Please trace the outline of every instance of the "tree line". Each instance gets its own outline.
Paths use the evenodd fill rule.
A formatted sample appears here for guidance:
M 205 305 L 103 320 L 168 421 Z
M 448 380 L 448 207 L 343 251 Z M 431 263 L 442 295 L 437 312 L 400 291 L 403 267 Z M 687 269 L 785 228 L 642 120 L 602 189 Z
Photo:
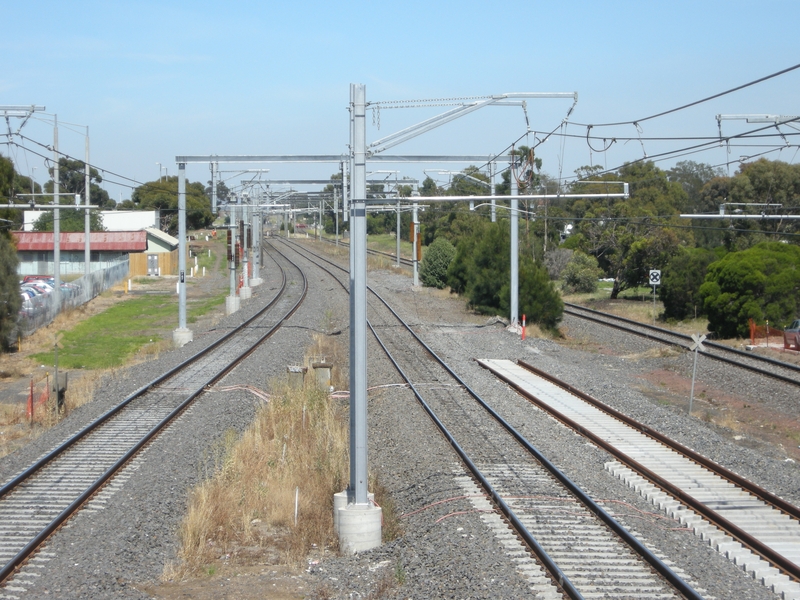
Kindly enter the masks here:
M 611 299 L 618 298 L 623 291 L 648 285 L 649 270 L 663 270 L 659 294 L 664 306 L 663 320 L 680 320 L 697 316 L 708 317 L 710 330 L 723 337 L 746 336 L 748 319 L 783 327 L 800 314 L 800 226 L 796 220 L 736 219 L 709 220 L 680 218 L 681 214 L 719 213 L 723 203 L 727 215 L 800 214 L 800 166 L 763 159 L 741 165 L 732 176 L 706 164 L 686 160 L 665 171 L 650 160 L 629 164 L 611 173 L 594 166 L 578 168 L 576 181 L 560 191 L 566 194 L 605 194 L 613 182 L 628 182 L 630 198 L 587 197 L 520 202 L 520 313 L 550 329 L 561 319 L 556 280 L 568 291 L 592 291 L 599 276 L 612 280 Z M 445 287 L 465 296 L 470 307 L 482 313 L 508 311 L 509 251 L 507 211 L 498 206 L 498 224 L 487 223 L 487 206 L 470 213 L 464 202 L 435 203 L 421 215 L 423 243 L 430 245 L 422 264 L 423 284 Z M 513 175 L 507 169 L 496 193 L 507 194 L 510 176 L 518 177 L 521 193 L 552 192 L 555 182 L 538 171 L 542 164 L 530 161 Z M 420 192 L 426 195 L 486 195 L 486 189 L 474 180 L 482 177 L 473 166 L 463 172 L 470 178 L 456 179 L 448 190 L 439 189 L 431 178 L 426 179 Z M 440 238 L 447 241 L 451 249 L 444 250 Z

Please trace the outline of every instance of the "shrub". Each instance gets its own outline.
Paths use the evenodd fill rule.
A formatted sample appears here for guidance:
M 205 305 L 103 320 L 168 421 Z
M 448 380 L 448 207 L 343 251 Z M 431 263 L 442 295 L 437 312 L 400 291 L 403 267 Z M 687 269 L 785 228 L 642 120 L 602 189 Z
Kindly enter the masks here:
M 534 262 L 531 257 L 521 257 L 519 269 L 519 306 L 520 316 L 525 313 L 528 323 L 534 323 L 551 332 L 555 332 L 557 325 L 561 320 L 563 315 L 563 303 L 559 294 L 550 278 L 546 268 L 542 264 Z M 510 289 L 507 294 L 510 300 Z M 507 299 L 505 303 L 511 303 Z
M 719 258 L 714 251 L 701 248 L 682 249 L 664 268 L 658 296 L 664 305 L 664 318 L 682 320 L 706 313 L 700 298 L 700 288 L 704 282 L 708 266 Z
M 435 287 L 441 289 L 447 285 L 447 281 L 448 269 L 456 254 L 456 250 L 452 243 L 443 237 L 439 237 L 428 247 L 422 259 L 420 267 L 420 278 L 424 286 Z
M 554 280 L 559 279 L 564 269 L 571 259 L 575 251 L 564 248 L 556 248 L 547 252 L 544 256 L 544 262 L 549 274 L 550 278 Z
M 768 320 L 774 325 L 782 328 L 797 316 L 800 305 L 800 247 L 778 242 L 764 242 L 746 250 L 730 253 L 720 260 L 709 265 L 705 281 L 699 290 L 709 319 L 709 329 L 724 337 L 746 337 L 749 331 L 748 322 L 749 317 L 758 323 Z
M 563 284 L 563 289 L 568 292 L 573 293 L 590 293 L 597 290 L 598 283 L 598 279 L 602 273 L 598 266 L 598 262 L 595 257 L 576 251 L 571 258 L 562 272 Z

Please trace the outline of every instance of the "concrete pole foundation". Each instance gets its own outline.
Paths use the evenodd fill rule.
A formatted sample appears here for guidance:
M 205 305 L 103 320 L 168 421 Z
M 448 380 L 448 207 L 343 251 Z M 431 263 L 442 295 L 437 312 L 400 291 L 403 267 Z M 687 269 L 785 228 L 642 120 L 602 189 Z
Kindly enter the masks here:
M 242 299 L 247 299 L 251 298 L 252 294 L 252 289 L 248 286 L 240 288 L 239 293 L 239 297 Z
M 177 347 L 181 347 L 193 340 L 193 333 L 191 329 L 185 328 L 178 328 L 173 331 L 173 344 Z
M 338 530 L 340 549 L 343 553 L 351 555 L 381 546 L 382 524 L 382 509 L 374 504 L 361 505 L 350 504 L 338 509 Z
M 226 296 L 226 315 L 230 315 L 239 310 L 240 306 L 240 300 L 239 296 Z

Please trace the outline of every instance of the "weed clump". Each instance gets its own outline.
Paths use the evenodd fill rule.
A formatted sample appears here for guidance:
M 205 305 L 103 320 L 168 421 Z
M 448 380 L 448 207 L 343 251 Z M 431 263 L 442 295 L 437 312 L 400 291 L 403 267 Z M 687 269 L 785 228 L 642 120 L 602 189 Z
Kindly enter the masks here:
M 260 407 L 252 424 L 238 440 L 234 431 L 226 435 L 216 453 L 214 474 L 190 493 L 189 509 L 180 528 L 179 563 L 168 566 L 164 577 L 171 579 L 206 573 L 208 566 L 222 559 L 245 563 L 253 559 L 288 564 L 299 562 L 314 548 L 331 548 L 337 544 L 332 522 L 333 494 L 345 488 L 348 476 L 348 431 L 345 406 L 330 399 L 326 390 L 320 390 L 309 372 L 302 388 L 292 388 L 287 380 L 274 381 L 270 387 L 270 400 Z M 318 356 L 324 348 L 317 342 L 312 350 Z

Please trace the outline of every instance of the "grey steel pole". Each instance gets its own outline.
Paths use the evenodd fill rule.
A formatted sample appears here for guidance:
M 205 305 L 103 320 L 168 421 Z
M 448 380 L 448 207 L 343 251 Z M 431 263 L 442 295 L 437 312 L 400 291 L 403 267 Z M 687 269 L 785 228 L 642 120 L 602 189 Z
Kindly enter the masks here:
M 338 195 L 336 187 L 334 183 L 334 209 L 335 231 L 335 245 L 338 249 L 339 241 L 339 214 Z
M 211 164 L 211 191 L 212 209 L 212 213 L 216 216 L 218 212 L 217 207 L 217 196 L 216 173 L 217 163 L 213 162 Z
M 59 153 L 58 150 L 58 132 L 57 115 L 54 118 L 54 171 L 53 175 L 54 189 L 53 204 L 55 205 L 53 219 L 54 245 L 54 280 L 53 303 L 55 307 L 55 315 L 61 311 L 60 274 L 60 197 L 59 193 L 60 183 Z
M 186 198 L 185 163 L 178 163 L 178 219 L 179 259 L 178 266 L 179 274 L 178 284 L 179 306 L 179 329 L 183 330 L 186 329 L 186 286 L 185 282 L 186 260 Z
M 514 168 L 515 159 L 512 158 L 512 165 L 510 181 L 511 191 L 511 199 L 510 203 L 511 213 L 510 220 L 511 224 L 510 247 L 511 260 L 510 275 L 510 296 L 511 310 L 510 319 L 512 327 L 518 323 L 519 306 L 518 297 L 519 284 L 518 280 L 519 270 L 519 227 L 518 222 L 519 218 L 518 205 L 518 188 L 516 174 Z
M 247 244 L 247 221 L 246 218 L 242 220 L 243 227 L 241 229 L 241 233 L 240 246 L 242 250 L 242 284 L 240 292 L 240 296 L 246 298 L 250 298 L 248 264 L 248 256 L 249 250 Z M 243 217 L 247 217 L 246 216 L 243 212 Z
M 418 203 L 413 203 L 412 224 L 413 233 L 412 238 L 413 276 L 413 286 L 417 287 L 419 286 L 418 267 L 418 262 L 419 258 L 417 254 L 419 228 L 418 217 Z
M 401 237 L 401 206 L 400 199 L 398 196 L 397 205 L 396 232 L 396 266 L 399 270 L 400 267 Z
M 495 176 L 496 172 L 496 163 L 491 162 L 489 163 L 491 186 L 491 196 L 494 196 L 491 200 L 491 222 L 496 222 L 496 201 L 494 197 L 496 194 Z
M 230 297 L 233 298 L 237 295 L 236 278 L 236 231 L 237 227 L 232 224 L 232 227 L 228 229 L 231 234 L 230 241 L 230 256 L 231 258 L 229 263 L 230 279 Z
M 366 278 L 366 159 L 365 84 L 352 84 L 353 104 L 353 164 L 351 232 L 350 246 L 353 259 L 353 269 L 351 277 L 351 309 L 350 316 L 353 346 L 351 346 L 350 371 L 351 400 L 350 447 L 350 483 L 347 502 L 359 505 L 368 505 L 367 432 L 367 373 Z
M 253 248 L 253 280 L 260 280 L 260 253 L 261 244 L 260 240 L 261 234 L 261 212 L 253 212 L 251 220 L 251 232 Z
M 86 208 L 84 222 L 85 234 L 84 253 L 85 267 L 84 271 L 87 278 L 91 271 L 90 233 L 90 211 Z M 89 162 L 90 156 L 90 150 L 88 130 L 87 125 L 87 133 L 85 141 L 85 204 L 88 208 L 90 204 L 90 166 Z

